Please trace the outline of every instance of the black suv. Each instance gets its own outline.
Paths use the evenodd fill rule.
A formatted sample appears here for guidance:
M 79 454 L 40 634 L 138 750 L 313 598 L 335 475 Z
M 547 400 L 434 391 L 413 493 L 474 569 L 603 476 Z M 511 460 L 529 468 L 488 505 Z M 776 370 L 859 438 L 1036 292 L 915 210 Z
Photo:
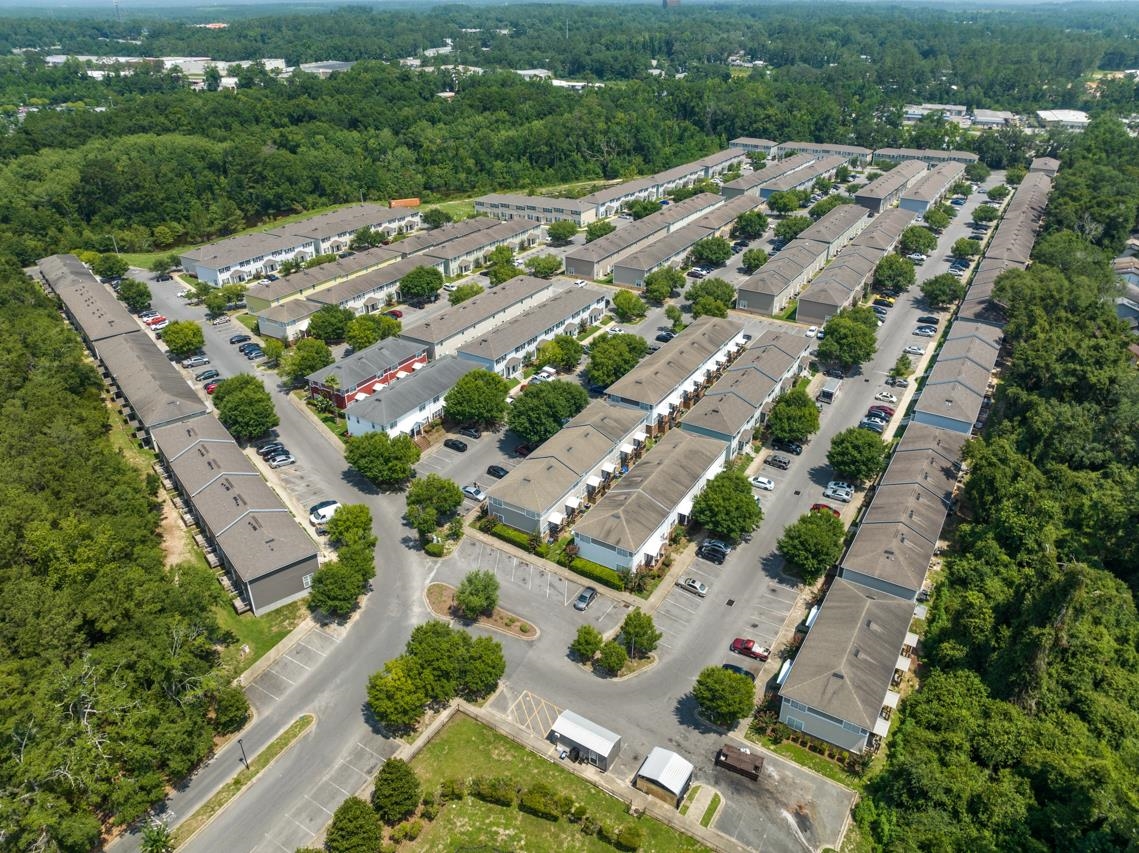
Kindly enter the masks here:
M 933 326 L 937 326 L 939 323 L 939 318 L 929 315 L 924 316 L 917 317 L 917 323 L 921 324 L 925 324 Z
M 774 440 L 772 444 L 773 449 L 779 450 L 791 453 L 795 455 L 801 455 L 803 451 L 803 447 L 800 443 L 792 441 L 786 441 Z
M 488 475 L 497 479 L 501 479 L 507 476 L 508 470 L 502 466 L 498 465 L 490 465 L 487 469 L 487 473 Z
M 464 452 L 468 449 L 468 445 L 464 442 L 458 439 L 452 438 L 448 438 L 443 443 L 444 446 L 450 449 L 460 452 Z

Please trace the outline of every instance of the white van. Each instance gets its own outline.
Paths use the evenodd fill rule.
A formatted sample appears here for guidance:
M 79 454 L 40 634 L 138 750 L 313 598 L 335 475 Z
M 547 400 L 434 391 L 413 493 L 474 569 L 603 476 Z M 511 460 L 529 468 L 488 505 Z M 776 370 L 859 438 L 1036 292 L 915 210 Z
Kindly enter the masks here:
M 328 500 L 317 504 L 310 508 L 309 520 L 315 526 L 321 526 L 327 524 L 336 512 L 341 506 L 338 501 Z

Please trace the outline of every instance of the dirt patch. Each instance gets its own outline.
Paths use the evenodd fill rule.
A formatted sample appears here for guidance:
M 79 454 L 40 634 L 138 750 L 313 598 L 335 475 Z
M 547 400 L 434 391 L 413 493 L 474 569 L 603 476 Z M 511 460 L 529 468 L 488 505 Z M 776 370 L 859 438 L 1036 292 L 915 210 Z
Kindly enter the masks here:
M 162 519 L 160 529 L 167 565 L 172 566 L 192 560 L 190 545 L 191 537 L 181 519 L 179 512 L 172 502 L 168 492 L 162 489 Z
M 491 616 L 483 616 L 473 623 L 505 633 L 524 640 L 537 639 L 538 631 L 534 626 L 508 611 L 496 607 Z M 470 622 L 459 611 L 454 602 L 455 587 L 442 583 L 433 583 L 428 586 L 426 595 L 428 605 L 435 614 L 444 618 Z

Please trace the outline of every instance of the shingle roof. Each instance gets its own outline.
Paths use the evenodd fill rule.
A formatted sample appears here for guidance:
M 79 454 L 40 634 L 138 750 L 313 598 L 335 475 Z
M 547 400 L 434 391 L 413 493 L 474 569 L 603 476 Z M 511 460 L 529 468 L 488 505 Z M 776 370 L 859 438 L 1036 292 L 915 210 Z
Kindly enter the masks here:
M 844 571 L 856 572 L 896 586 L 915 594 L 922 587 L 936 544 L 936 538 L 931 540 L 920 534 L 901 520 L 883 519 L 880 523 L 861 525 L 841 562 Z
M 375 227 L 416 216 L 419 211 L 414 208 L 392 208 L 372 203 L 350 205 L 313 216 L 288 225 L 275 228 L 274 232 L 278 234 L 324 240 L 346 232 L 354 232 L 366 227 Z
M 915 160 L 907 160 L 899 163 L 893 168 L 857 191 L 856 198 L 875 199 L 879 200 L 884 199 L 900 191 L 920 175 L 927 172 L 928 168 L 925 163 Z
M 955 162 L 940 163 L 913 185 L 903 192 L 901 200 L 914 200 L 922 202 L 929 202 L 939 197 L 954 183 L 960 178 L 964 171 L 963 164 Z
M 371 395 L 367 399 L 350 404 L 345 411 L 346 415 L 384 427 L 388 424 L 399 419 L 420 406 L 449 391 L 462 376 L 480 367 L 475 363 L 448 356 L 430 363 L 422 369 L 403 379 L 398 380 Z
M 311 316 L 325 306 L 307 299 L 292 299 L 256 312 L 256 317 L 274 322 L 285 324 L 298 321 Z
M 969 152 L 950 150 L 907 148 L 883 148 L 875 150 L 874 154 L 875 158 L 880 157 L 888 159 L 927 159 L 954 160 L 966 162 L 975 162 L 979 158 L 975 153 Z
M 814 162 L 816 157 L 810 154 L 796 154 L 782 160 L 767 162 L 764 168 L 756 170 L 724 184 L 722 188 L 746 192 L 776 179 L 784 175 L 802 168 Z
M 755 273 L 740 284 L 738 288 L 739 292 L 749 292 L 776 295 L 787 289 L 791 282 L 802 274 L 804 270 L 820 261 L 827 251 L 827 245 L 818 242 L 794 240 Z
M 451 240 L 432 248 L 427 252 L 430 256 L 447 260 L 454 260 L 483 250 L 487 250 L 495 245 L 514 239 L 541 227 L 539 221 L 522 218 L 515 218 L 499 222 L 491 228 L 477 231 L 468 235 Z
M 879 485 L 875 491 L 871 504 L 860 522 L 859 533 L 874 525 L 899 523 L 934 546 L 937 542 L 948 511 L 946 501 L 932 494 L 919 484 L 899 483 L 891 485 Z M 921 573 L 924 577 L 924 566 Z
M 306 377 L 307 382 L 326 386 L 330 377 L 336 377 L 336 388 L 349 393 L 361 384 L 392 371 L 408 360 L 418 355 L 425 355 L 426 351 L 424 345 L 397 338 L 388 338 L 350 355 Z
M 837 578 L 833 583 L 780 691 L 783 696 L 871 731 L 881 712 L 913 614 L 912 603 Z
M 712 230 L 718 230 L 731 224 L 742 214 L 759 209 L 763 203 L 758 197 L 745 195 L 723 200 L 722 204 L 710 210 L 695 220 L 693 223 Z
M 884 252 L 893 248 L 903 232 L 912 222 L 916 215 L 913 211 L 896 208 L 892 208 L 881 213 L 857 236 L 851 242 L 851 246 L 864 246 L 874 248 Z
M 798 235 L 797 239 L 812 240 L 830 244 L 845 234 L 858 223 L 868 217 L 866 209 L 856 205 L 839 205 L 827 213 Z
M 403 330 L 400 337 L 433 345 L 440 344 L 494 316 L 514 304 L 552 290 L 552 282 L 527 275 L 522 275 L 508 280 L 462 303 L 445 309 L 434 317 Z
M 168 460 L 175 459 L 181 454 L 201 442 L 212 443 L 233 443 L 233 438 L 223 425 L 211 414 L 186 421 L 157 428 L 151 432 L 152 439 L 163 456 Z
M 429 254 L 420 254 L 404 258 L 337 283 L 312 294 L 307 298 L 312 302 L 324 305 L 336 305 L 349 302 L 365 294 L 385 290 L 394 286 L 406 275 L 421 266 L 436 268 L 441 267 L 441 262 Z
M 85 337 L 92 342 L 118 335 L 141 332 L 138 322 L 131 316 L 108 288 L 100 282 L 75 255 L 61 254 L 44 258 L 39 261 L 38 268 L 43 278 L 64 304 Z
M 695 223 L 691 223 L 663 236 L 649 245 L 617 261 L 613 266 L 640 271 L 651 271 L 661 264 L 688 250 L 697 242 L 713 234 L 708 228 Z
M 484 216 L 476 216 L 417 233 L 403 239 L 394 241 L 386 248 L 399 253 L 404 257 L 416 254 L 480 231 L 492 228 L 499 224 L 500 220 Z
M 594 315 L 598 320 L 606 302 L 605 294 L 595 289 L 574 287 L 563 291 L 543 302 L 540 310 L 524 312 L 489 331 L 484 335 L 463 345 L 458 352 L 495 362 L 500 357 L 522 346 L 532 339 L 538 338 L 552 328 L 592 305 L 596 307 Z
M 298 250 L 312 245 L 311 238 L 277 234 L 266 232 L 255 232 L 204 245 L 196 249 L 182 254 L 182 258 L 213 269 L 219 269 L 243 262 L 255 257 L 286 251 L 291 249 Z
M 723 205 L 724 198 L 707 193 L 701 193 L 683 201 L 668 205 L 657 212 L 628 224 L 609 234 L 572 251 L 566 256 L 567 263 L 574 260 L 595 263 L 623 251 L 642 240 L 667 229 L 676 222 L 702 210 L 709 210 Z
M 168 423 L 184 420 L 207 412 L 206 406 L 166 356 L 148 336 L 138 333 L 104 339 L 97 344 L 97 355 L 101 359 L 144 427 L 148 430 Z
M 872 152 L 868 149 L 861 146 L 826 143 L 820 143 L 796 141 L 780 142 L 779 151 L 821 152 L 842 154 L 848 157 L 867 156 Z
M 774 192 L 789 190 L 834 170 L 843 165 L 847 162 L 847 157 L 835 155 L 820 158 L 801 168 L 764 182 L 763 188 Z
M 255 284 L 246 289 L 246 298 L 259 299 L 273 303 L 291 296 L 313 290 L 327 284 L 391 262 L 401 257 L 401 253 L 393 251 L 385 247 L 376 247 L 357 252 L 351 256 L 294 273 L 264 284 Z

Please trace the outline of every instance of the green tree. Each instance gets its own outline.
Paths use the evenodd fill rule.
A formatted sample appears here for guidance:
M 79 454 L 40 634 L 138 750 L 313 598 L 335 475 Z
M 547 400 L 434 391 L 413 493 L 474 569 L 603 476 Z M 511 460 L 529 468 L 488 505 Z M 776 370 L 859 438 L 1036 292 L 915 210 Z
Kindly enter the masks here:
M 828 463 L 842 476 L 856 482 L 872 480 L 881 470 L 887 449 L 886 445 L 874 432 L 856 427 L 851 427 L 834 436 L 827 454 Z
M 949 225 L 951 220 L 950 215 L 940 208 L 932 208 L 925 213 L 923 217 L 929 228 L 936 232 L 940 233 Z
M 505 282 L 513 278 L 523 274 L 523 270 L 519 267 L 511 263 L 499 263 L 491 266 L 487 272 L 487 276 L 489 281 L 492 286 L 496 286 Z
M 414 470 L 412 466 L 419 461 L 421 454 L 420 449 L 408 435 L 401 435 L 391 438 L 384 432 L 370 432 L 363 435 L 350 437 L 345 448 L 345 461 L 372 483 L 379 486 L 394 486 L 405 482 L 412 477 Z
M 330 541 L 337 546 L 362 543 L 373 549 L 377 541 L 373 531 L 373 521 L 371 512 L 367 504 L 342 504 L 328 521 L 326 527 Z
M 826 322 L 824 339 L 819 344 L 819 359 L 824 362 L 838 363 L 847 369 L 856 364 L 861 364 L 870 360 L 876 352 L 876 331 L 853 317 L 851 311 L 843 310 Z
M 741 719 L 751 715 L 755 707 L 755 684 L 744 675 L 716 666 L 708 666 L 700 672 L 693 687 L 693 694 L 702 714 L 715 724 L 727 728 L 732 728 Z
M 284 353 L 285 349 L 283 342 L 275 338 L 268 337 L 263 340 L 262 347 L 268 364 L 278 365 Z
M 770 210 L 779 214 L 789 214 L 799 209 L 802 205 L 804 196 L 797 191 L 778 191 L 771 194 L 767 200 L 767 205 Z
M 639 220 L 659 211 L 661 208 L 660 202 L 649 200 L 637 200 L 626 203 L 625 208 L 632 216 L 633 220 Z
M 929 229 L 921 226 L 910 226 L 904 230 L 899 241 L 900 252 L 905 255 L 916 253 L 928 255 L 935 251 L 937 246 L 937 238 Z
M 358 572 L 338 560 L 321 565 L 313 576 L 309 599 L 309 605 L 312 610 L 329 614 L 335 617 L 345 617 L 356 608 L 359 597 L 363 591 L 363 585 Z
M 747 250 L 743 253 L 741 261 L 744 271 L 750 274 L 754 273 L 768 261 L 768 254 L 762 249 L 756 248 Z
M 778 239 L 786 242 L 794 239 L 813 223 L 808 216 L 789 216 L 778 223 L 775 227 L 775 235 Z
M 1027 168 L 1018 165 L 1016 166 L 1010 166 L 1006 171 L 1006 183 L 1011 186 L 1018 186 L 1027 174 Z
M 540 345 L 535 356 L 535 363 L 540 366 L 550 365 L 563 372 L 573 372 L 580 363 L 584 352 L 582 344 L 572 335 L 560 334 Z
M 326 834 L 325 849 L 328 853 L 374 853 L 383 845 L 383 831 L 380 821 L 372 807 L 359 797 L 348 797 L 334 812 Z
M 479 701 L 494 692 L 505 671 L 506 664 L 501 644 L 491 637 L 481 636 L 472 640 L 464 657 L 458 685 L 458 693 L 468 701 Z
M 339 342 L 345 339 L 347 324 L 355 318 L 354 311 L 334 305 L 325 305 L 313 314 L 310 319 L 307 333 L 312 337 L 327 343 Z
M 578 384 L 564 381 L 551 381 L 529 386 L 517 396 L 508 413 L 508 426 L 532 447 L 541 444 L 559 431 L 566 422 L 584 409 L 588 404 L 589 398 L 586 390 Z
M 422 716 L 429 701 L 425 688 L 422 668 L 417 659 L 408 653 L 385 663 L 382 671 L 374 673 L 369 680 L 367 691 L 369 708 L 379 722 L 394 732 L 406 731 L 414 727 Z
M 728 313 L 728 306 L 709 296 L 705 295 L 698 298 L 692 305 L 692 314 L 695 319 L 704 316 L 711 316 L 721 318 L 726 318 Z
M 94 275 L 100 278 L 119 278 L 126 275 L 129 269 L 127 261 L 117 254 L 107 253 L 99 255 L 91 262 L 91 269 Z
M 814 584 L 831 566 L 836 564 L 842 554 L 845 532 L 842 521 L 826 511 L 815 511 L 804 514 L 795 522 L 786 528 L 778 541 L 778 550 L 788 562 L 795 566 L 806 584 Z
M 426 537 L 442 524 L 446 518 L 461 506 L 463 497 L 460 487 L 452 481 L 432 473 L 424 477 L 415 479 L 408 488 L 406 496 L 407 517 L 422 537 Z
M 571 220 L 558 220 L 551 223 L 547 228 L 547 233 L 552 244 L 557 245 L 564 245 L 570 242 L 577 234 L 579 230 L 578 226 Z
M 415 659 L 420 669 L 420 678 L 429 703 L 440 706 L 451 700 L 460 689 L 463 670 L 471 649 L 471 636 L 465 631 L 452 628 L 442 621 L 433 619 L 414 628 L 406 646 L 406 653 Z
M 143 853 L 172 853 L 175 849 L 173 831 L 165 824 L 158 820 L 152 820 L 143 827 L 140 840 L 140 848 Z
M 382 314 L 365 314 L 352 318 L 346 325 L 344 333 L 344 339 L 354 351 L 358 352 L 380 341 L 398 334 L 402 327 L 399 320 Z
M 916 282 L 916 276 L 914 264 L 911 260 L 895 253 L 891 253 L 883 257 L 876 266 L 873 282 L 875 288 L 881 290 L 889 290 L 906 291 Z
M 207 292 L 202 300 L 205 307 L 210 316 L 219 316 L 226 313 L 229 300 L 226 294 L 220 289 L 214 289 Z
M 761 238 L 766 233 L 768 226 L 768 218 L 762 213 L 758 211 L 747 211 L 739 215 L 731 228 L 731 234 L 733 238 L 749 240 Z
M 429 298 L 435 296 L 444 284 L 444 275 L 437 269 L 430 266 L 417 266 L 400 280 L 399 290 L 402 300 L 407 301 Z
M 820 413 L 816 404 L 802 387 L 796 386 L 776 401 L 767 418 L 766 425 L 774 438 L 784 441 L 803 441 L 818 430 L 820 425 Z
M 646 275 L 644 282 L 644 290 L 645 298 L 656 304 L 661 304 L 684 286 L 684 276 L 680 271 L 670 266 L 665 266 Z
M 627 290 L 619 290 L 612 298 L 612 308 L 614 313 L 621 322 L 629 322 L 643 318 L 647 312 L 646 304 L 635 294 Z
M 205 343 L 203 330 L 199 324 L 193 321 L 185 320 L 171 321 L 163 331 L 163 341 L 171 353 L 178 358 L 185 358 L 198 352 L 203 348 Z
M 158 255 L 152 262 L 149 267 L 149 271 L 158 276 L 163 276 L 169 274 L 171 270 L 178 266 L 178 258 L 174 255 Z
M 588 243 L 612 233 L 616 228 L 612 223 L 606 220 L 596 220 L 586 226 L 586 242 Z
M 455 593 L 455 602 L 463 616 L 470 620 L 477 620 L 480 616 L 491 615 L 498 603 L 499 591 L 499 582 L 493 571 L 485 570 L 475 570 L 466 574 Z
M 632 369 L 648 351 L 648 344 L 642 337 L 630 334 L 605 335 L 594 341 L 591 346 L 589 360 L 586 367 L 586 372 L 591 382 L 607 387 Z
M 966 259 L 974 258 L 980 254 L 981 248 L 979 241 L 967 238 L 960 238 L 953 243 L 951 249 L 951 253 L 955 258 Z
M 998 219 L 1000 214 L 997 208 L 991 205 L 982 204 L 975 209 L 972 215 L 973 221 L 980 223 L 987 223 L 992 222 Z
M 627 649 L 630 656 L 635 658 L 642 657 L 655 650 L 663 634 L 656 628 L 651 616 L 638 608 L 628 613 L 622 623 L 619 634 L 622 646 Z
M 965 166 L 965 174 L 968 179 L 974 182 L 979 183 L 987 180 L 991 173 L 991 169 L 981 161 L 976 161 Z
M 449 295 L 449 301 L 451 305 L 457 305 L 478 295 L 484 292 L 484 288 L 480 285 L 473 282 L 456 287 Z
M 218 418 L 234 437 L 240 439 L 252 439 L 261 436 L 280 423 L 280 420 L 268 390 L 253 377 L 243 375 L 220 381 L 214 395 Z M 222 388 L 226 383 L 242 382 L 241 388 L 231 389 Z M 243 377 L 248 377 L 252 382 L 245 382 Z M 224 392 L 219 400 L 217 394 Z
M 350 242 L 350 248 L 355 251 L 366 250 L 383 244 L 385 240 L 385 236 L 383 232 L 365 226 L 355 232 Z
M 1008 197 L 1011 191 L 1005 184 L 1000 184 L 988 190 L 986 194 L 990 200 L 999 202 Z
M 671 324 L 672 331 L 677 332 L 681 331 L 684 327 L 683 314 L 680 308 L 674 305 L 668 305 L 665 309 L 665 315 Z
M 628 655 L 623 646 L 613 639 L 601 645 L 596 663 L 598 667 L 616 676 L 624 667 L 628 660 Z
M 844 183 L 848 182 L 851 178 L 851 171 L 849 166 L 844 164 L 838 167 L 835 172 L 835 179 L 837 182 Z
M 562 261 L 558 256 L 551 254 L 547 254 L 530 257 L 524 263 L 525 268 L 533 275 L 539 278 L 549 279 L 559 272 L 562 268 Z
M 150 308 L 152 296 L 149 286 L 144 282 L 131 278 L 124 278 L 120 284 L 117 296 L 132 313 L 138 313 Z
M 718 536 L 733 542 L 738 541 L 743 535 L 755 529 L 762 520 L 763 515 L 755 500 L 750 484 L 742 472 L 735 469 L 725 469 L 708 482 L 693 503 L 692 518 Z
M 965 294 L 965 286 L 958 278 L 949 273 L 943 273 L 926 280 L 920 287 L 921 292 L 927 303 L 933 308 L 946 307 L 959 301 Z
M 729 260 L 732 255 L 731 245 L 726 238 L 713 236 L 698 240 L 692 247 L 690 254 L 691 258 L 697 263 L 716 267 L 721 266 Z
M 251 713 L 249 703 L 242 689 L 233 685 L 225 685 L 216 689 L 213 694 L 213 706 L 216 725 L 219 732 L 227 734 L 239 731 L 249 719 Z
M 332 364 L 335 360 L 330 348 L 324 342 L 311 338 L 303 338 L 297 342 L 293 348 L 279 359 L 280 365 L 280 371 L 291 383 L 298 384 L 304 381 L 306 377 L 327 366 Z
M 580 625 L 575 638 L 570 647 L 570 651 L 582 662 L 588 662 L 592 660 L 605 642 L 603 636 L 598 629 L 590 624 Z
M 437 207 L 425 210 L 421 215 L 421 219 L 424 225 L 429 228 L 437 228 L 443 225 L 454 221 L 454 217 L 447 210 Z
M 704 297 L 708 297 L 726 306 L 734 304 L 736 296 L 735 288 L 721 277 L 710 277 L 695 283 L 688 288 L 686 295 L 689 300 L 695 302 Z
M 896 361 L 892 369 L 891 367 L 890 375 L 895 378 L 905 378 L 913 373 L 913 365 L 909 356 L 903 353 Z
M 394 825 L 411 815 L 421 802 L 421 784 L 413 769 L 404 760 L 392 757 L 386 761 L 375 776 L 371 804 L 380 820 L 385 824 Z
M 816 203 L 808 210 L 809 217 L 813 220 L 817 220 L 838 206 L 849 204 L 853 204 L 854 200 L 848 196 L 839 194 L 833 194 L 827 196 Z
M 460 378 L 444 398 L 446 414 L 454 422 L 460 424 L 478 424 L 490 426 L 501 422 L 506 413 L 506 399 L 509 388 L 507 382 L 499 375 L 491 371 L 476 369 Z

